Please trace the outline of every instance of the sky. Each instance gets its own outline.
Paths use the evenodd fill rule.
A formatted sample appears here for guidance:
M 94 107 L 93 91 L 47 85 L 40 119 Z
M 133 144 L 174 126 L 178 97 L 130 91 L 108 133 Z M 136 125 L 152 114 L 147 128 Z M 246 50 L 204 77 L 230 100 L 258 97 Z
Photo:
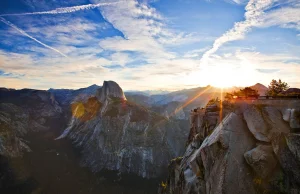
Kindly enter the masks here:
M 45 89 L 54 88 L 68 88 L 72 89 L 84 87 L 94 84 L 102 85 L 103 80 L 114 80 L 125 90 L 176 90 L 211 85 L 219 87 L 242 86 L 249 86 L 259 82 L 268 85 L 272 79 L 281 79 L 286 82 L 292 87 L 300 87 L 300 0 L 141 0 L 74 0 L 70 1 L 50 0 L 6 0 L 0 2 L 0 87 Z

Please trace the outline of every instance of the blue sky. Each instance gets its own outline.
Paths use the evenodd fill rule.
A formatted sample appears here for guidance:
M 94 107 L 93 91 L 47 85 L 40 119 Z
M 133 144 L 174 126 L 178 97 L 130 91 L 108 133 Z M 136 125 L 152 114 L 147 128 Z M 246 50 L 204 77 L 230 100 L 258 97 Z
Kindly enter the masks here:
M 47 89 L 52 88 L 79 88 L 94 84 L 101 85 L 104 80 L 113 80 L 119 83 L 125 90 L 147 90 L 151 89 L 174 90 L 201 86 L 212 85 L 220 87 L 253 85 L 258 82 L 266 85 L 273 79 L 281 79 L 289 83 L 290 87 L 300 87 L 300 4 L 298 0 L 178 0 L 77 0 L 71 1 L 47 0 L 12 0 L 0 2 L 0 82 L 2 87 Z

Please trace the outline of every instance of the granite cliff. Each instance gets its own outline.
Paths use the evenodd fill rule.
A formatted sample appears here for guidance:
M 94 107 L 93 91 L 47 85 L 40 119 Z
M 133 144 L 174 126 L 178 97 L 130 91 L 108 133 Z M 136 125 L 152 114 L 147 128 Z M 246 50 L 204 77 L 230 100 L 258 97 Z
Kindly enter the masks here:
M 250 101 L 243 101 L 229 102 L 211 101 L 204 109 L 196 109 L 191 112 L 191 128 L 187 148 L 183 156 L 172 160 L 169 165 L 169 177 L 166 182 L 161 185 L 159 189 L 159 193 L 171 193 L 176 194 L 193 193 L 295 193 L 299 193 L 300 189 L 300 167 L 299 148 L 300 136 L 299 132 L 300 126 L 300 104 L 299 100 L 263 100 Z
M 100 89 L 98 89 L 95 95 L 85 98 L 75 100 L 72 104 L 72 116 L 69 126 L 58 139 L 67 137 L 77 146 L 82 150 L 82 156 L 81 165 L 90 167 L 95 173 L 104 169 L 114 170 L 120 173 L 132 173 L 147 178 L 158 177 L 166 173 L 166 167 L 170 159 L 178 156 L 183 153 L 185 138 L 187 137 L 186 130 L 179 125 L 176 121 L 172 121 L 144 107 L 131 102 L 127 101 L 125 96 L 120 86 L 116 83 L 112 81 L 105 81 Z

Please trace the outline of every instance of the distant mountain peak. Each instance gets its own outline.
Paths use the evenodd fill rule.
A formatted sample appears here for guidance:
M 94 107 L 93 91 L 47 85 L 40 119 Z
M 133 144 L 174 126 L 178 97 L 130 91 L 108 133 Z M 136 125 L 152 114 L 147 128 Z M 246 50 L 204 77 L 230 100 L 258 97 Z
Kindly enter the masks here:
M 263 87 L 268 88 L 266 86 L 260 83 L 257 83 L 254 85 L 250 87 Z
M 266 86 L 260 83 L 256 83 L 255 85 L 251 86 L 249 86 L 253 89 L 257 90 L 260 95 L 265 95 L 265 94 L 268 89 Z
M 93 85 L 88 86 L 88 88 L 95 87 L 100 87 L 100 86 L 96 84 L 91 84 Z

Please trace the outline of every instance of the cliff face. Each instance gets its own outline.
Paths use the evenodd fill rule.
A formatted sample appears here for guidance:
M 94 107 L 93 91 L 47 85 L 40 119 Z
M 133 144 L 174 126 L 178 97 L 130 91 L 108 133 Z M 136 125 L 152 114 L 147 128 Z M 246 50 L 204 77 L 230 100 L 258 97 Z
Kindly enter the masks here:
M 274 101 L 242 101 L 231 103 L 226 102 L 222 103 L 219 102 L 211 103 L 204 109 L 195 110 L 191 112 L 191 129 L 189 139 L 189 144 L 183 157 L 172 160 L 169 166 L 169 177 L 166 183 L 159 188 L 159 193 L 174 193 L 178 194 L 189 193 L 270 193 L 278 192 L 281 193 L 297 193 L 300 189 L 300 164 L 299 151 L 300 134 L 298 133 L 300 128 L 300 102 L 296 100 L 294 101 Z
M 66 137 L 70 138 L 74 144 L 81 148 L 82 152 L 82 165 L 90 167 L 92 171 L 97 172 L 103 169 L 115 170 L 121 173 L 133 173 L 143 177 L 151 178 L 160 176 L 166 172 L 165 168 L 171 158 L 176 157 L 183 153 L 184 144 L 186 137 L 185 130 L 180 128 L 179 124 L 157 114 L 143 107 L 127 101 L 122 89 L 114 82 L 109 81 L 104 83 L 102 88 L 97 91 L 96 96 L 85 99 L 80 99 L 72 104 L 72 117 L 69 126 L 58 139 Z
M 29 132 L 33 132 L 40 131 L 48 129 L 47 122 L 52 119 L 61 117 L 62 110 L 54 98 L 53 95 L 46 91 L 33 90 L 27 89 L 19 90 L 5 89 L 1 89 L 0 102 L 0 155 L 12 157 L 21 156 L 24 151 L 29 151 L 31 150 L 26 141 L 23 137 Z
M 96 95 L 101 102 L 108 100 L 113 97 L 115 98 L 119 98 L 125 100 L 126 100 L 126 98 L 123 91 L 119 85 L 116 82 L 112 81 L 104 81 L 103 84 L 102 88 L 98 89 L 97 93 Z

